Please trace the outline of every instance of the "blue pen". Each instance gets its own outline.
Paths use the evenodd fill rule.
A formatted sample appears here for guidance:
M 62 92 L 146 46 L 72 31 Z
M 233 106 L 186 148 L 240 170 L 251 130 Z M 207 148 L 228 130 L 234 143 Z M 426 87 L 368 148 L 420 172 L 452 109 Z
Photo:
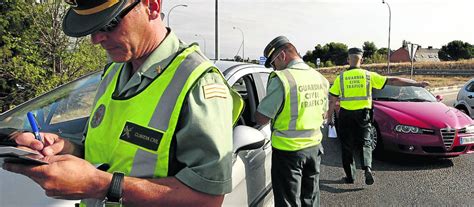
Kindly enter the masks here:
M 29 121 L 31 127 L 34 135 L 37 140 L 42 142 L 42 138 L 39 132 L 39 129 L 35 118 L 32 112 L 27 112 L 27 117 Z

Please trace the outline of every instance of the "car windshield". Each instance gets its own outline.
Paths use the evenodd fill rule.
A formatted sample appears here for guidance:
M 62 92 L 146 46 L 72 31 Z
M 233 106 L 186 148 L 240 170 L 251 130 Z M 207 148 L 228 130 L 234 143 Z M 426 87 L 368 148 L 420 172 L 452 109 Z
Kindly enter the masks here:
M 84 77 L 73 82 L 65 85 L 17 107 L 0 115 L 0 128 L 12 128 L 31 131 L 31 128 L 27 119 L 26 113 L 30 111 L 34 114 L 36 118 L 41 131 L 58 133 L 75 141 L 80 141 L 83 135 L 84 127 L 87 121 L 93 102 L 100 78 L 100 73 L 96 73 Z
M 429 92 L 425 88 L 410 86 L 396 86 L 386 85 L 382 90 L 378 90 L 374 89 L 373 92 L 373 100 L 384 101 L 397 101 L 418 102 L 436 102 L 436 98 Z

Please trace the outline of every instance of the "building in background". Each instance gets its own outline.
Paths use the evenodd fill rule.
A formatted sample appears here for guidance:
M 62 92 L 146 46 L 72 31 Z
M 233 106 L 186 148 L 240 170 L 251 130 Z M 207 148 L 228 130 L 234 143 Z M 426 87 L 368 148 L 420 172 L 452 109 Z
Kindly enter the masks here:
M 414 62 L 440 62 L 440 60 L 438 56 L 439 49 L 436 49 L 431 46 L 428 46 L 428 48 L 423 48 L 419 45 L 416 49 L 414 58 Z M 390 61 L 393 62 L 411 62 L 409 48 L 410 47 L 406 41 L 403 41 L 402 46 L 402 47 L 395 51 L 390 55 Z

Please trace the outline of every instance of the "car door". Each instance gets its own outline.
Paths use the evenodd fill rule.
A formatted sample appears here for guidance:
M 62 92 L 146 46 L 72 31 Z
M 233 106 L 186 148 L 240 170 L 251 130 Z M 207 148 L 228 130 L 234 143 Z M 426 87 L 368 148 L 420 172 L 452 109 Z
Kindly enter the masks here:
M 256 111 L 258 104 L 262 100 L 266 93 L 266 84 L 270 70 L 260 68 L 256 68 L 245 68 L 237 71 L 231 75 L 227 74 L 228 83 L 240 94 L 245 102 L 245 107 L 238 124 L 253 127 L 260 130 L 267 140 L 265 144 L 262 148 L 242 151 L 235 155 L 233 165 L 233 191 L 225 197 L 223 206 L 262 206 L 271 199 L 271 177 L 270 173 L 271 165 L 271 154 L 270 131 L 270 126 L 257 126 L 254 115 Z

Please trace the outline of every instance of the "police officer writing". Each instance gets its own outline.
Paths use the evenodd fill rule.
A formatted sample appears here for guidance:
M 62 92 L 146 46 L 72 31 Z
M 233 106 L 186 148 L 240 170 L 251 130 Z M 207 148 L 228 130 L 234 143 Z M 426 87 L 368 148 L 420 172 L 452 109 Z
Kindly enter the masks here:
M 256 120 L 259 125 L 264 125 L 271 121 L 272 132 L 271 139 L 273 149 L 271 175 L 275 206 L 319 206 L 320 201 L 319 184 L 320 163 L 323 151 L 321 143 L 322 137 L 320 128 L 328 106 L 328 81 L 318 72 L 303 62 L 296 49 L 285 36 L 279 36 L 271 41 L 264 50 L 264 55 L 267 59 L 264 66 L 272 67 L 275 71 L 270 74 L 267 89 L 267 96 L 261 101 L 256 113 Z
M 229 88 L 221 73 L 200 51 L 198 45 L 187 45 L 178 39 L 171 29 L 165 27 L 160 16 L 161 0 L 66 0 L 71 6 L 62 22 L 65 34 L 74 37 L 90 35 L 93 43 L 102 45 L 113 62 L 107 65 L 94 102 L 83 145 L 73 143 L 55 134 L 41 132 L 45 143 L 35 140 L 32 133 L 22 133 L 14 137 L 18 144 L 32 148 L 44 154 L 49 165 L 33 166 L 7 164 L 3 166 L 6 170 L 28 176 L 45 190 L 47 196 L 64 199 L 82 199 L 81 206 L 101 206 L 105 203 L 121 203 L 128 206 L 220 206 L 226 193 L 231 192 L 232 148 L 232 128 L 243 106 L 240 96 Z M 104 163 L 110 167 L 103 172 L 93 166 Z M 214 120 L 211 126 L 208 120 Z
M 340 100 L 340 109 L 338 117 L 338 136 L 340 137 L 342 149 L 342 162 L 346 177 L 342 179 L 347 183 L 354 183 L 356 168 L 354 158 L 354 153 L 362 142 L 361 156 L 362 168 L 365 172 L 365 183 L 371 186 L 374 182 L 374 178 L 371 170 L 372 166 L 372 152 L 371 121 L 372 95 L 372 88 L 381 89 L 386 85 L 427 87 L 429 82 L 419 82 L 409 79 L 394 77 L 386 77 L 360 68 L 363 53 L 361 49 L 357 48 L 350 48 L 348 52 L 349 53 L 348 60 L 350 66 L 348 70 L 340 73 L 329 90 L 330 98 L 329 110 L 328 114 L 333 114 L 336 102 Z M 329 124 L 334 125 L 330 120 Z

